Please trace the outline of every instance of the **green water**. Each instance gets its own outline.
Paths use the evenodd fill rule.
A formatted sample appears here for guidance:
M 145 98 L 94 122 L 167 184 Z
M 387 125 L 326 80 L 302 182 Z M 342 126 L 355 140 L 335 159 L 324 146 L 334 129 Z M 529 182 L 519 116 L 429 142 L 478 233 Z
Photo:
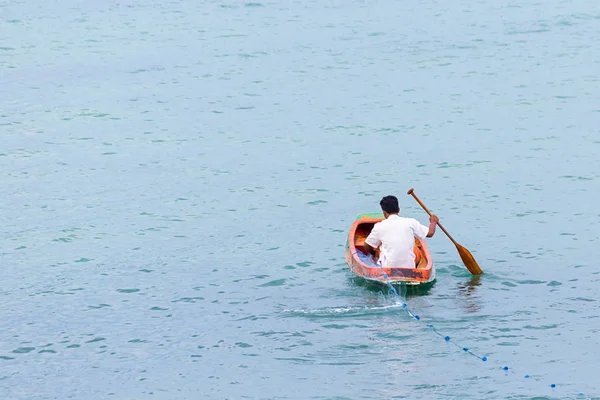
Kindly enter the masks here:
M 201 1 L 50 2 L 9 0 L 0 3 L 0 305 L 0 399 L 409 399 L 574 398 L 599 397 L 598 366 L 599 182 L 600 3 L 589 1 L 436 2 L 350 1 L 265 2 Z M 454 246 L 440 232 L 427 242 L 437 267 L 437 281 L 429 290 L 403 292 L 400 303 L 384 289 L 353 277 L 343 259 L 347 232 L 358 213 L 377 212 L 381 196 L 397 194 L 403 214 L 427 222 L 427 216 L 406 192 L 411 186 L 457 241 L 470 250 L 486 274 L 474 279 L 462 265 Z M 489 361 L 483 362 L 434 334 L 428 324 Z M 404 300 L 421 321 L 416 321 L 400 306 Z

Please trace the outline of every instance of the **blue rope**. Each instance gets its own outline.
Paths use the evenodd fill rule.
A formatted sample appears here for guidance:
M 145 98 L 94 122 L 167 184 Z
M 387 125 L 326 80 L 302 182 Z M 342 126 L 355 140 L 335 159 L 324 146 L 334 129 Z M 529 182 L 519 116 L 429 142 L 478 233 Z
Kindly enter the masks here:
M 385 279 L 385 282 L 390 291 L 399 301 L 403 309 L 415 320 L 420 321 L 421 319 L 419 315 L 413 312 L 403 300 L 393 286 L 383 266 L 376 264 L 382 270 L 382 275 Z M 473 352 L 467 347 L 462 346 L 457 343 L 449 336 L 443 334 L 433 326 L 433 324 L 426 325 L 431 329 L 433 333 L 443 338 L 447 342 L 457 347 L 465 353 L 477 358 L 484 362 L 488 361 L 487 355 L 481 356 Z M 501 369 L 506 372 L 510 372 L 515 373 L 509 366 L 505 365 Z M 556 383 L 552 383 L 548 386 L 553 389 L 557 387 Z M 530 374 L 525 374 L 524 379 L 531 379 Z M 579 393 L 577 397 L 584 397 L 584 393 Z M 353 255 L 358 256 L 355 252 Z

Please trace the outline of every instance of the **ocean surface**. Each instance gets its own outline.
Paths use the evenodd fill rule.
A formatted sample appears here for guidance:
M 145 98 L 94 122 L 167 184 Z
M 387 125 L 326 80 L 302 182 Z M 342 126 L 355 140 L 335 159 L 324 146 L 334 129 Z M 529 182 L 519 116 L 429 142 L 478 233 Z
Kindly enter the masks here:
M 269 1 L 82 1 L 0 0 L 0 398 L 25 400 L 70 399 L 541 399 L 600 398 L 600 313 L 599 306 L 600 260 L 600 2 L 588 0 L 436 1 L 346 0 Z M 460 244 L 469 249 L 486 274 L 474 278 L 464 267 L 453 244 L 439 231 L 428 243 L 437 267 L 437 282 L 427 290 L 401 290 L 399 298 L 352 275 L 344 260 L 345 237 L 357 213 L 377 212 L 382 195 L 398 195 L 402 214 L 427 223 L 427 215 L 406 192 L 411 186 Z

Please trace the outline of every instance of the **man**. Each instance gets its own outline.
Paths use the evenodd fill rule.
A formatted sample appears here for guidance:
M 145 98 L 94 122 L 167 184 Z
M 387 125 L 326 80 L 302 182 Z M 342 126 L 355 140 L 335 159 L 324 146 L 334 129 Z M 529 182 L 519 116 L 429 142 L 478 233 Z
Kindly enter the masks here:
M 376 248 L 381 245 L 380 252 L 380 257 L 378 263 L 385 267 L 392 266 L 415 268 L 415 256 L 414 251 L 415 237 L 422 239 L 434 236 L 436 228 L 436 225 L 439 220 L 437 216 L 431 214 L 429 228 L 419 223 L 416 219 L 400 217 L 398 215 L 400 210 L 398 200 L 395 196 L 384 196 L 380 202 L 385 220 L 375 224 L 364 245 L 365 250 L 372 255 L 376 254 Z

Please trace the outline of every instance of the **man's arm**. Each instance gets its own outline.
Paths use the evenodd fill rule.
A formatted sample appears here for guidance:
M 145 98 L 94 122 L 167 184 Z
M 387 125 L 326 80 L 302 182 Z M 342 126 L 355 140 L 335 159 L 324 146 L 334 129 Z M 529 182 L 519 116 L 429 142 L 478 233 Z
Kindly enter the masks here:
M 375 224 L 375 225 L 367 237 L 364 244 L 364 248 L 367 253 L 372 255 L 376 255 L 376 248 L 381 244 L 381 240 L 379 239 L 378 224 Z
M 364 244 L 364 248 L 367 253 L 372 255 L 376 255 L 376 249 L 372 247 L 372 246 L 365 242 Z
M 437 223 L 439 222 L 439 218 L 434 214 L 433 213 L 430 217 L 430 221 L 429 230 L 426 236 L 427 237 L 429 238 L 434 236 L 436 229 Z

